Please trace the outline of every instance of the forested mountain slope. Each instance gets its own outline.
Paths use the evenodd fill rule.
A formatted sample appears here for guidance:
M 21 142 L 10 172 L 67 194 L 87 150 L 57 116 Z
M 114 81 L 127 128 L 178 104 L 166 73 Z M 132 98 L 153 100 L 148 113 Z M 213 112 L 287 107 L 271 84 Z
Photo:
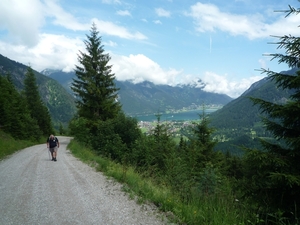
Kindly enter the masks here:
M 274 102 L 284 102 L 288 99 L 291 94 L 291 91 L 284 91 L 276 87 L 275 83 L 267 78 L 263 78 L 263 79 L 257 82 L 253 83 L 249 89 L 244 92 L 241 96 L 233 100 L 227 104 L 221 109 L 215 112 L 210 114 L 211 121 L 211 125 L 218 128 L 229 128 L 231 129 L 243 127 L 252 127 L 261 120 L 258 106 L 253 106 L 253 104 L 249 97 L 261 98 L 267 101 Z M 295 73 L 295 70 L 285 71 L 285 73 L 291 74 Z
M 73 116 L 76 111 L 75 103 L 73 96 L 64 89 L 57 81 L 53 79 L 43 75 L 36 71 L 34 71 L 41 98 L 48 108 L 53 121 L 56 126 L 61 123 L 66 125 Z M 5 75 L 9 74 L 14 84 L 19 91 L 23 90 L 24 84 L 24 78 L 27 71 L 27 66 L 12 60 L 0 54 L 0 75 L 4 76 Z
M 201 89 L 191 85 L 180 86 L 156 85 L 147 81 L 135 84 L 129 81 L 121 81 L 115 80 L 116 86 L 120 89 L 118 93 L 119 99 L 125 113 L 131 115 L 148 114 L 160 112 L 166 112 L 196 106 L 194 105 L 201 106 L 202 104 L 217 105 L 224 105 L 233 100 L 228 95 L 206 92 Z M 71 93 L 70 86 L 72 82 L 72 78 L 76 76 L 73 71 L 68 73 L 58 70 L 52 70 L 46 69 L 40 72 L 56 80 Z
M 259 106 L 253 104 L 249 97 L 259 98 L 274 103 L 285 103 L 289 98 L 293 91 L 278 89 L 276 86 L 274 81 L 272 81 L 266 77 L 255 83 L 239 97 L 230 102 L 220 109 L 210 114 L 210 126 L 216 128 L 215 136 L 219 141 L 215 148 L 216 149 L 224 152 L 228 151 L 235 154 L 242 154 L 241 146 L 253 148 L 254 147 L 260 147 L 260 143 L 258 138 L 265 137 L 269 137 L 270 133 L 265 129 L 261 121 L 263 114 L 260 113 Z M 296 69 L 293 70 L 282 72 L 288 74 L 295 74 Z

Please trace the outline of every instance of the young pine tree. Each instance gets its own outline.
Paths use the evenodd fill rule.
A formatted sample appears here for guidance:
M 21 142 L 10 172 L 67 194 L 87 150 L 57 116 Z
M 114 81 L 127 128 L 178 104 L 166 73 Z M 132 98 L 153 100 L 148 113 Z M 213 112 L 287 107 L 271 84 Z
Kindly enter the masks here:
M 209 127 L 209 120 L 207 116 L 205 114 L 203 109 L 203 113 L 201 117 L 199 114 L 200 119 L 201 119 L 199 123 L 194 123 L 193 132 L 193 136 L 190 140 L 190 146 L 194 148 L 196 148 L 197 156 L 195 159 L 197 160 L 198 166 L 202 167 L 203 165 L 204 167 L 206 163 L 216 163 L 213 161 L 217 160 L 217 154 L 214 150 L 214 146 L 216 145 L 216 141 L 212 141 L 212 133 L 213 133 L 215 129 L 211 127 Z
M 169 130 L 169 125 L 166 123 L 162 123 L 160 120 L 160 115 L 161 114 L 157 115 L 157 124 L 152 132 L 153 132 L 149 137 L 152 141 L 152 149 L 153 165 L 154 163 L 159 172 L 161 172 L 165 173 L 167 168 L 166 162 L 167 162 L 170 156 L 170 155 L 175 148 L 175 143 L 172 139 L 171 134 Z
M 247 151 L 246 158 L 246 182 L 245 187 L 246 193 L 254 199 L 263 214 L 275 216 L 285 217 L 289 220 L 296 220 L 300 218 L 300 127 L 300 70 L 296 74 L 290 75 L 275 72 L 267 70 L 262 71 L 267 74 L 271 80 L 275 81 L 278 87 L 284 90 L 294 90 L 294 92 L 286 102 L 282 104 L 272 102 L 268 102 L 261 99 L 253 98 L 254 104 L 258 104 L 262 112 L 268 116 L 263 118 L 266 129 L 272 133 L 274 138 L 273 140 L 262 140 L 263 150 L 259 150 L 251 149 Z M 300 42 L 300 37 L 289 36 L 278 37 L 278 48 L 285 49 L 285 54 L 272 54 L 274 59 L 278 59 L 279 63 L 287 63 L 290 68 L 299 68 Z M 290 7 L 287 16 L 292 13 L 298 14 L 300 11 Z
M 93 24 L 91 28 L 90 35 L 86 35 L 88 40 L 84 41 L 86 48 L 86 52 L 80 52 L 78 59 L 80 65 L 76 65 L 75 71 L 77 78 L 73 80 L 72 89 L 77 97 L 77 102 L 78 113 L 80 117 L 83 117 L 91 121 L 98 120 L 104 120 L 115 118 L 121 109 L 121 105 L 117 101 L 117 91 L 119 90 L 115 85 L 114 81 L 115 77 L 111 70 L 112 65 L 108 65 L 110 58 L 109 54 L 104 54 L 104 50 L 101 44 L 101 37 L 98 36 L 98 32 L 95 24 Z

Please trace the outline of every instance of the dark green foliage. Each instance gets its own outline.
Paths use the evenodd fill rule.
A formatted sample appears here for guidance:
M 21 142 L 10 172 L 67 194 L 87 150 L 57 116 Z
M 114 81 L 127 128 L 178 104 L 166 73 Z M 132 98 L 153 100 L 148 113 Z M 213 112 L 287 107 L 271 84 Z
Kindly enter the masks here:
M 191 198 L 191 189 L 194 184 L 194 177 L 190 176 L 189 172 L 188 163 L 185 156 L 175 148 L 173 148 L 170 152 L 167 159 L 166 160 L 166 166 L 165 164 L 166 170 L 164 176 L 164 178 L 174 193 L 180 197 L 184 202 L 188 202 Z
M 30 111 L 31 117 L 36 120 L 39 127 L 43 135 L 48 135 L 54 132 L 53 130 L 51 118 L 48 110 L 41 99 L 38 89 L 35 76 L 33 71 L 29 66 L 24 80 L 24 91 L 23 91 L 26 102 Z
M 87 54 L 80 53 L 79 60 L 81 66 L 76 66 L 76 74 L 78 79 L 74 80 L 73 85 L 73 89 L 77 96 L 78 114 L 74 117 L 69 126 L 71 133 L 77 141 L 92 148 L 97 154 L 111 159 L 118 163 L 122 164 L 124 171 L 124 176 L 126 176 L 126 169 L 129 164 L 145 176 L 149 176 L 157 183 L 161 185 L 170 187 L 173 195 L 182 200 L 187 204 L 193 201 L 200 201 L 201 197 L 206 197 L 212 195 L 220 190 L 222 177 L 220 170 L 221 161 L 225 158 L 213 150 L 215 143 L 212 139 L 211 135 L 214 130 L 208 126 L 209 122 L 207 117 L 203 115 L 199 123 L 193 124 L 191 135 L 188 140 L 182 137 L 178 147 L 173 138 L 171 129 L 167 122 L 161 122 L 159 114 L 157 117 L 157 123 L 154 129 L 146 135 L 142 134 L 137 124 L 137 120 L 124 115 L 116 101 L 116 89 L 113 83 L 114 76 L 110 74 L 110 66 L 107 66 L 109 56 L 103 54 L 103 50 L 94 24 L 90 35 L 85 43 L 87 48 Z
M 115 161 L 120 162 L 124 156 L 127 151 L 128 153 L 128 149 L 125 143 L 123 143 L 121 138 L 118 133 L 114 132 L 117 128 L 117 126 L 115 122 L 115 119 L 108 119 L 110 120 L 103 121 L 99 120 L 97 121 L 97 125 L 95 128 L 94 134 L 92 137 L 91 143 L 93 148 L 99 154 L 110 158 Z
M 238 131 L 243 132 L 239 130 L 234 130 L 232 133 L 236 133 L 236 137 L 234 139 L 224 142 L 218 142 L 215 147 L 214 149 L 217 151 L 223 152 L 225 154 L 228 152 L 230 152 L 230 154 L 240 157 L 244 156 L 244 152 L 243 148 L 260 148 L 261 146 L 260 139 L 258 138 L 251 138 L 249 135 L 243 134 L 238 135 Z
M 100 155 L 108 157 L 118 162 L 124 161 L 124 158 L 129 161 L 133 161 L 133 158 L 127 159 L 127 156 L 132 154 L 132 146 L 135 144 L 136 140 L 140 138 L 141 132 L 137 126 L 136 119 L 128 117 L 126 117 L 123 113 L 119 113 L 115 118 L 104 121 L 99 120 L 95 121 L 91 121 L 85 118 L 79 117 L 72 120 L 69 127 L 72 132 L 72 135 L 80 142 L 86 145 L 90 146 Z
M 125 157 L 128 163 L 135 165 L 139 165 L 144 170 L 151 170 L 157 173 L 161 173 L 165 172 L 165 163 L 171 149 L 174 149 L 175 144 L 168 135 L 163 125 L 158 124 L 153 134 L 147 137 L 143 137 L 139 128 L 138 128 L 136 119 L 126 117 L 122 112 L 114 119 L 100 122 L 97 128 L 97 138 L 94 143 L 94 148 L 103 155 L 106 155 L 119 162 L 123 161 Z
M 180 142 L 177 148 L 169 150 L 169 154 L 165 161 L 166 169 L 166 179 L 174 191 L 181 197 L 184 202 L 188 202 L 203 195 L 207 195 L 215 193 L 219 184 L 221 175 L 218 168 L 221 160 L 223 159 L 221 155 L 213 150 L 214 146 L 216 142 L 212 140 L 211 136 L 214 130 L 208 126 L 209 122 L 207 117 L 203 114 L 199 123 L 194 123 L 192 127 L 191 126 L 192 131 L 187 141 L 181 136 Z
M 209 155 L 212 155 L 212 158 L 214 153 L 213 149 L 216 144 L 216 142 L 212 140 L 212 134 L 215 130 L 214 128 L 210 127 L 209 126 L 209 121 L 208 117 L 204 114 L 204 110 L 203 112 L 202 119 L 200 115 L 200 123 L 194 123 L 194 139 L 193 137 L 191 141 L 195 141 L 200 148 L 202 148 L 203 154 L 209 157 Z
M 36 78 L 36 82 L 38 86 L 39 93 L 42 100 L 49 110 L 54 126 L 58 129 L 60 121 L 65 127 L 74 115 L 76 111 L 75 101 L 74 97 L 70 94 L 56 81 L 33 70 L 34 74 Z M 24 79 L 27 72 L 28 66 L 19 63 L 9 59 L 5 57 L 0 54 L 0 75 L 9 73 L 11 77 L 11 80 L 18 91 L 24 90 Z
M 128 148 L 132 148 L 133 144 L 134 146 L 135 141 L 141 137 L 141 132 L 138 126 L 137 125 L 138 122 L 136 118 L 132 118 L 127 116 L 122 112 L 121 111 L 113 121 L 114 132 L 119 135 L 122 141 L 127 147 Z
M 245 191 L 248 196 L 251 196 L 260 208 L 263 214 L 275 216 L 279 211 L 282 216 L 287 218 L 291 221 L 298 219 L 300 214 L 300 118 L 300 74 L 299 70 L 293 75 L 282 74 L 267 70 L 262 70 L 274 81 L 275 81 L 279 88 L 286 90 L 292 90 L 293 92 L 288 100 L 284 102 L 278 103 L 271 102 L 256 98 L 251 98 L 255 105 L 259 105 L 261 112 L 269 116 L 263 118 L 263 122 L 267 130 L 271 132 L 274 138 L 270 140 L 262 139 L 263 151 L 252 149 L 248 150 L 245 160 L 246 164 L 245 173 L 246 177 Z M 279 38 L 278 46 L 286 50 L 286 55 L 280 54 L 272 54 L 278 61 L 287 63 L 290 67 L 299 66 L 299 62 L 298 57 L 300 53 L 299 47 L 300 39 L 299 37 L 284 36 Z
M 59 134 L 61 135 L 65 135 L 66 133 L 66 131 L 63 126 L 61 122 L 59 125 Z
M 132 159 L 128 159 L 132 146 L 142 133 L 138 128 L 136 119 L 126 117 L 121 110 L 121 106 L 117 99 L 117 93 L 118 89 L 115 85 L 115 76 L 111 72 L 111 66 L 108 65 L 110 58 L 109 54 L 104 54 L 104 50 L 101 44 L 101 39 L 98 34 L 95 24 L 93 23 L 90 34 L 85 42 L 87 53 L 80 52 L 78 59 L 80 65 L 76 67 L 75 73 L 78 79 L 73 79 L 73 84 L 72 89 L 75 93 L 77 97 L 77 102 L 78 114 L 71 122 L 69 127 L 72 133 L 78 141 L 90 146 L 99 154 L 103 156 L 108 157 L 118 162 L 124 162 Z
M 216 142 L 212 140 L 212 133 L 214 132 L 214 128 L 209 127 L 209 121 L 207 116 L 203 113 L 202 118 L 199 114 L 200 119 L 201 119 L 199 123 L 194 123 L 193 126 L 193 134 L 189 139 L 189 145 L 187 150 L 189 151 L 189 156 L 193 159 L 189 159 L 191 168 L 195 167 L 196 168 L 200 169 L 205 168 L 205 165 L 209 162 L 216 162 L 217 160 L 217 153 L 213 150 L 216 143 Z
M 110 58 L 109 54 L 104 54 L 104 50 L 101 44 L 101 37 L 99 37 L 95 24 L 94 23 L 88 36 L 85 42 L 87 53 L 80 52 L 78 59 L 80 65 L 77 65 L 75 71 L 77 78 L 73 79 L 72 88 L 77 97 L 77 102 L 78 113 L 80 117 L 84 117 L 91 120 L 100 120 L 104 121 L 108 119 L 111 119 L 117 116 L 121 109 L 121 105 L 117 101 L 117 89 L 114 82 L 115 76 L 111 72 L 111 65 L 108 65 Z
M 85 118 L 76 116 L 70 121 L 69 125 L 70 135 L 74 137 L 81 145 L 86 146 L 90 146 L 91 140 L 91 134 L 89 128 L 90 128 L 89 121 Z
M 242 158 L 231 154 L 230 151 L 227 151 L 225 155 L 225 157 L 223 169 L 222 171 L 227 177 L 237 179 L 241 179 L 243 176 L 243 171 Z
M 170 132 L 169 132 L 167 123 L 161 123 L 160 119 L 160 115 L 158 115 L 157 118 L 157 124 L 149 138 L 151 139 L 153 143 L 152 150 L 153 157 L 153 161 L 151 164 L 156 167 L 157 170 L 164 173 L 166 170 L 166 162 L 168 159 L 170 154 L 175 147 L 175 144 L 171 137 Z
M 175 147 L 175 143 L 170 135 L 170 131 L 168 129 L 168 124 L 160 122 L 160 117 L 158 114 L 157 119 L 157 123 L 155 127 L 149 135 L 143 135 L 137 140 L 133 146 L 132 155 L 132 161 L 139 171 L 146 171 L 150 174 L 157 177 L 161 176 L 167 172 L 168 161 L 176 158 L 176 153 L 174 156 Z
M 37 121 L 32 118 L 28 109 L 26 102 L 17 91 L 11 81 L 9 77 L 0 76 L 0 93 L 1 91 L 0 100 L 0 129 L 1 129 L 10 134 L 15 138 L 22 139 L 38 140 L 41 134 L 41 133 L 37 124 Z

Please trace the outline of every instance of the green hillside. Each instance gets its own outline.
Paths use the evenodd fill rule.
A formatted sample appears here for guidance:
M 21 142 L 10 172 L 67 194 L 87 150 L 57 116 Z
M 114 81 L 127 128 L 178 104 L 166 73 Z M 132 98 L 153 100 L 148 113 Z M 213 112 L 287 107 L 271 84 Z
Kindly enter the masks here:
M 48 108 L 53 121 L 55 126 L 58 127 L 59 123 L 66 125 L 76 112 L 75 102 L 73 96 L 64 89 L 57 81 L 53 79 L 43 75 L 36 71 L 34 71 L 36 78 L 41 98 Z M 14 61 L 0 54 L 0 75 L 5 75 L 9 74 L 14 84 L 19 91 L 23 90 L 24 85 L 23 83 L 26 71 L 28 67 L 20 63 Z
M 259 138 L 263 137 L 268 138 L 270 134 L 266 131 L 261 122 L 262 115 L 259 111 L 259 107 L 253 104 L 249 97 L 253 97 L 263 99 L 270 102 L 279 103 L 285 103 L 293 92 L 290 91 L 279 89 L 275 86 L 275 83 L 267 78 L 264 78 L 254 84 L 238 98 L 225 105 L 224 107 L 210 114 L 211 126 L 216 128 L 215 137 L 221 142 L 217 144 L 216 149 L 218 150 L 241 154 L 242 152 L 238 146 L 255 147 L 259 146 Z M 292 70 L 285 73 L 293 74 L 296 71 Z

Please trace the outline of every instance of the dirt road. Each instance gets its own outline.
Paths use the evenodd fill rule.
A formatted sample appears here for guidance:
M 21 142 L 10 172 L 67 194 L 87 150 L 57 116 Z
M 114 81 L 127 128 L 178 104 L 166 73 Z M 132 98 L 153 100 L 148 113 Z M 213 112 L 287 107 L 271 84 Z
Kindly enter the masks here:
M 68 137 L 58 137 L 60 143 L 60 147 L 58 151 L 57 162 L 50 161 L 46 144 L 33 146 L 25 149 L 14 154 L 10 157 L 0 162 L 0 225 L 19 224 L 29 224 L 69 225 L 81 224 L 121 225 L 147 224 L 156 225 L 164 224 L 162 217 L 157 214 L 148 206 L 141 206 L 137 204 L 121 191 L 121 185 L 109 180 L 100 173 L 95 171 L 72 156 L 66 147 L 70 140 Z

